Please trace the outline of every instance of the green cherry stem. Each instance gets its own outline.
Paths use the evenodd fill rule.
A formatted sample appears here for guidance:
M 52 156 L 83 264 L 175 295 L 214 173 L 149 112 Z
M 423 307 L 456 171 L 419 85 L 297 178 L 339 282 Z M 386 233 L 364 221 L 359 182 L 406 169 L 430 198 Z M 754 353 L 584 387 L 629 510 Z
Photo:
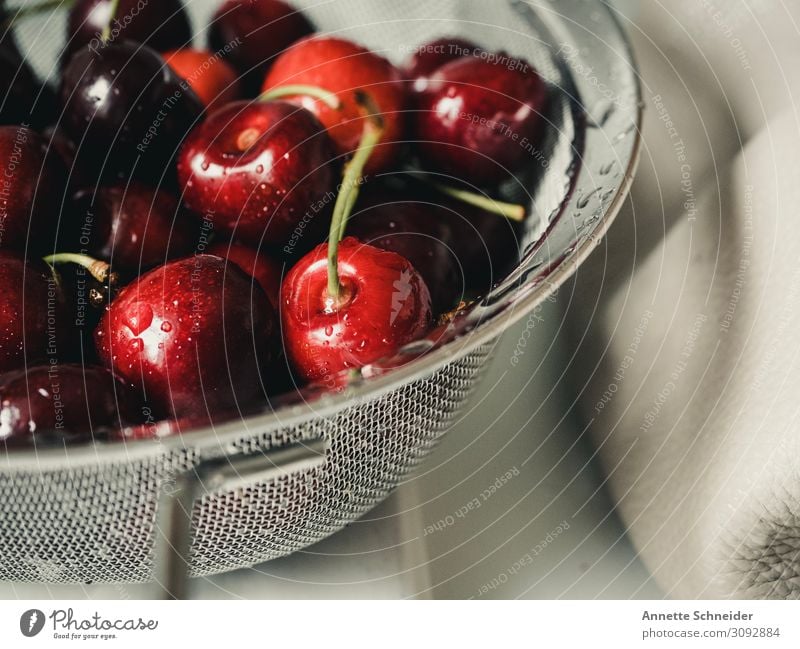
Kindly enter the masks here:
M 356 94 L 356 100 L 365 118 L 362 136 L 353 158 L 345 165 L 341 187 L 334 208 L 331 224 L 328 245 L 328 297 L 335 302 L 339 300 L 341 289 L 338 267 L 338 247 L 345 233 L 348 220 L 360 192 L 364 169 L 375 148 L 379 144 L 384 132 L 384 121 L 377 106 L 370 96 L 359 90 Z
M 108 43 L 111 37 L 112 25 L 116 18 L 119 8 L 120 0 L 111 0 L 110 7 L 110 12 L 109 19 L 102 32 L 101 39 L 103 43 Z
M 44 260 L 49 266 L 54 267 L 59 264 L 73 263 L 85 268 L 94 279 L 103 284 L 107 282 L 111 286 L 116 285 L 118 281 L 117 274 L 110 271 L 110 265 L 103 261 L 97 260 L 85 254 L 73 253 L 57 253 L 44 258 Z
M 339 110 L 341 107 L 341 102 L 336 94 L 323 88 L 310 85 L 286 85 L 273 88 L 265 92 L 260 95 L 260 100 L 265 101 L 269 101 L 291 96 L 306 95 L 319 100 L 323 102 L 333 110 Z
M 523 222 L 526 217 L 526 210 L 522 205 L 500 201 L 485 195 L 457 188 L 434 180 L 424 173 L 412 172 L 413 177 L 432 187 L 441 193 L 462 202 L 479 208 L 490 213 L 493 213 L 515 222 Z

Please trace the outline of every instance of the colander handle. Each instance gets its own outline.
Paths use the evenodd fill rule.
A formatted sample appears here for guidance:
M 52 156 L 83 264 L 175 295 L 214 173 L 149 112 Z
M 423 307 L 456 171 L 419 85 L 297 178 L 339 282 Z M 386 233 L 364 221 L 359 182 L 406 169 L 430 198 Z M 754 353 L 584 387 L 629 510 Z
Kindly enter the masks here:
M 197 499 L 207 494 L 227 491 L 276 480 L 321 466 L 326 460 L 328 441 L 322 438 L 269 450 L 259 455 L 241 455 L 212 460 L 203 461 L 175 477 L 175 482 L 161 491 L 158 503 L 155 556 L 154 563 L 154 580 L 160 588 L 163 599 L 186 599 L 189 594 L 190 549 L 192 536 L 192 514 Z

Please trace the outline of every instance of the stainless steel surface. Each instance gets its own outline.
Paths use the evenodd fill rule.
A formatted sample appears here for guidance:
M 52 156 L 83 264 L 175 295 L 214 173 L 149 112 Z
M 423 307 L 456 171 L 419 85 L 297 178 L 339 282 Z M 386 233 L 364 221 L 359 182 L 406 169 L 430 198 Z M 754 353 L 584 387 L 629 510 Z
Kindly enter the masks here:
M 602 3 L 562 0 L 556 3 L 411 1 L 400 4 L 355 0 L 305 1 L 302 5 L 321 29 L 359 40 L 397 61 L 413 46 L 442 33 L 454 33 L 531 61 L 553 85 L 555 97 L 546 151 L 550 165 L 537 172 L 535 181 L 515 189 L 527 195 L 534 211 L 524 241 L 525 257 L 515 271 L 465 317 L 437 339 L 415 344 L 398 358 L 366 368 L 363 378 L 338 395 L 307 391 L 300 400 L 240 421 L 156 441 L 10 454 L 0 462 L 0 579 L 55 582 L 136 582 L 151 579 L 156 508 L 160 491 L 198 462 L 242 453 L 259 454 L 282 446 L 324 438 L 331 446 L 324 466 L 202 497 L 194 506 L 194 534 L 191 549 L 192 575 L 209 575 L 286 555 L 330 535 L 379 503 L 433 448 L 474 389 L 498 335 L 526 315 L 558 287 L 597 244 L 616 213 L 630 181 L 638 154 L 640 113 L 639 88 L 630 50 L 612 15 Z M 37 57 L 37 69 L 53 75 L 62 33 L 59 19 L 50 18 L 20 25 L 20 40 Z M 195 0 L 188 4 L 199 27 L 215 2 Z M 410 361 L 423 348 L 426 355 Z

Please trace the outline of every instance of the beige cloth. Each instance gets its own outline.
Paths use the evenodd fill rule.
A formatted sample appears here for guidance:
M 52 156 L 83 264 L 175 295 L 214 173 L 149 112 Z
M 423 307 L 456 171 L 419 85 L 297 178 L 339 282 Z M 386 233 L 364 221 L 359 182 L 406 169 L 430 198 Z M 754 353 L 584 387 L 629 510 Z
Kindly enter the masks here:
M 642 161 L 631 198 L 605 242 L 559 296 L 570 315 L 567 336 L 576 352 L 571 373 L 574 387 L 608 476 L 608 486 L 641 556 L 669 597 L 799 597 L 800 589 L 800 107 L 800 4 L 777 1 L 712 3 L 703 0 L 681 0 L 667 3 L 645 2 L 630 9 L 628 24 L 642 70 L 647 110 Z

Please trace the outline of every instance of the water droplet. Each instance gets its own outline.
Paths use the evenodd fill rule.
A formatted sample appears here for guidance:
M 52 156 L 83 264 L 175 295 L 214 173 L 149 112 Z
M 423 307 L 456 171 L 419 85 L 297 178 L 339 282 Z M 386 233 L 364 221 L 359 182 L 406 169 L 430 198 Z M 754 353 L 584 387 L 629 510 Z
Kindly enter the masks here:
M 334 331 L 333 326 L 329 325 L 325 328 L 325 335 L 328 336 L 332 336 Z
M 607 175 L 611 170 L 614 166 L 616 162 L 617 161 L 613 160 L 604 165 L 599 169 L 599 173 L 602 175 Z
M 172 330 L 172 326 L 170 322 L 164 321 L 161 325 L 161 330 L 164 332 L 169 332 Z
M 130 350 L 135 353 L 139 352 L 143 349 L 144 345 L 143 340 L 139 338 L 135 338 L 130 341 Z
M 257 174 L 263 174 L 264 172 L 264 166 L 260 164 L 256 167 L 256 170 L 255 170 Z
M 134 335 L 138 335 L 145 330 L 152 324 L 153 314 L 151 307 L 147 303 L 141 302 L 137 302 L 125 313 L 124 323 Z
M 203 161 L 201 165 L 201 167 L 203 171 L 207 171 L 210 167 L 210 163 L 207 161 Z

